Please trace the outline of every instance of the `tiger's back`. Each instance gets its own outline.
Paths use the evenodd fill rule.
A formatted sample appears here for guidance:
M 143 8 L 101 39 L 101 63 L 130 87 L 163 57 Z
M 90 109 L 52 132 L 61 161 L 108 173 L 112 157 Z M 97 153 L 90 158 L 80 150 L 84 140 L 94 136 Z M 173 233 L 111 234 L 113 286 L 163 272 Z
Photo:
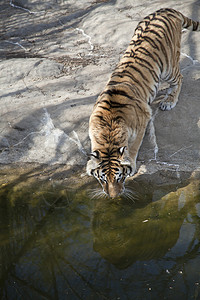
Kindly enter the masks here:
M 134 35 L 125 53 L 110 78 L 103 92 L 99 95 L 90 119 L 89 128 L 89 133 L 92 149 L 91 158 L 87 165 L 87 171 L 89 175 L 94 175 L 99 181 L 102 186 L 105 193 L 112 197 L 116 196 L 124 191 L 124 182 L 127 176 L 132 176 L 135 172 L 137 155 L 145 133 L 146 128 L 151 117 L 151 110 L 150 105 L 155 98 L 159 87 L 160 81 L 164 80 L 168 82 L 170 86 L 160 105 L 161 110 L 169 110 L 176 105 L 181 88 L 182 78 L 179 67 L 181 35 L 182 28 L 187 28 L 193 30 L 199 30 L 199 22 L 195 22 L 185 17 L 179 12 L 172 9 L 162 9 L 144 18 L 136 27 Z

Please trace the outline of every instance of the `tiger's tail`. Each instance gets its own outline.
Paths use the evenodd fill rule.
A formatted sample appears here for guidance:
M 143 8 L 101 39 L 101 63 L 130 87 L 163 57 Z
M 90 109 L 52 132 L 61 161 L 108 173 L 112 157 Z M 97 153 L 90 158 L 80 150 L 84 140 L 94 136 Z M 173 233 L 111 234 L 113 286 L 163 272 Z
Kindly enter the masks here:
M 182 28 L 184 28 L 191 31 L 200 31 L 200 22 L 198 21 L 194 21 L 191 19 L 181 14 L 182 22 Z

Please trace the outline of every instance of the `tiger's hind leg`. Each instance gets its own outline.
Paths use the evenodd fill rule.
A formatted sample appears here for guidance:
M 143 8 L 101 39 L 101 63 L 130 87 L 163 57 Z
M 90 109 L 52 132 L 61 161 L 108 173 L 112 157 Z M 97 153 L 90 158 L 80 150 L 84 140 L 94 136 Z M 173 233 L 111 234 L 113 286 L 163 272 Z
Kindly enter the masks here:
M 167 91 L 166 95 L 165 95 L 163 100 L 161 101 L 159 106 L 161 110 L 171 110 L 176 105 L 178 101 L 178 97 L 181 89 L 182 81 L 182 76 L 179 70 L 176 75 L 173 79 L 168 80 L 170 86 L 167 90 Z

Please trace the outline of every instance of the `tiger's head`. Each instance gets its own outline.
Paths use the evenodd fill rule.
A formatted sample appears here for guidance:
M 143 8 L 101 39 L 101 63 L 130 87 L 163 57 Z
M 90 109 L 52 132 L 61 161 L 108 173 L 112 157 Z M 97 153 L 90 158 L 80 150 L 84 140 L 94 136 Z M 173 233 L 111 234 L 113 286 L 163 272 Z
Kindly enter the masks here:
M 87 171 L 88 175 L 93 176 L 98 180 L 102 187 L 105 194 L 112 198 L 114 198 L 118 196 L 124 192 L 124 185 L 126 177 L 131 176 L 135 173 L 136 166 L 134 161 L 129 158 L 128 153 L 127 146 L 121 147 L 117 149 L 106 153 L 102 151 L 98 150 L 93 151 L 90 155 L 90 159 L 87 164 Z

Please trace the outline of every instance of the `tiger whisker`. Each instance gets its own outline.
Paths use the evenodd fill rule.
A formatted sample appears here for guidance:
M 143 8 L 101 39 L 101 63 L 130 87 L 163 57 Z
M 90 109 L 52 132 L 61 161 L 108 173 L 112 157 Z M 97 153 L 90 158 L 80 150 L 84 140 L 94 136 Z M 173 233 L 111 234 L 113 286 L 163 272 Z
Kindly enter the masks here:
M 136 196 L 136 190 L 137 192 L 137 197 L 140 198 L 144 195 L 144 190 L 145 192 L 147 188 L 143 186 L 143 189 L 141 193 L 141 187 L 140 183 L 137 182 L 137 187 L 134 186 L 130 187 L 131 186 L 126 187 L 126 191 L 127 190 Z M 148 190 L 147 191 L 148 193 Z
M 130 195 L 126 195 L 126 199 L 130 200 L 132 203 L 135 203 L 135 201 Z
M 89 195 L 90 195 L 92 199 L 99 198 L 99 197 L 102 198 L 106 198 L 107 196 L 105 192 L 101 189 L 99 188 L 97 188 L 89 191 Z
M 139 200 L 139 196 L 135 195 L 134 195 L 133 191 L 129 188 L 126 188 L 124 192 L 124 196 L 128 199 L 132 201 L 134 203 Z

